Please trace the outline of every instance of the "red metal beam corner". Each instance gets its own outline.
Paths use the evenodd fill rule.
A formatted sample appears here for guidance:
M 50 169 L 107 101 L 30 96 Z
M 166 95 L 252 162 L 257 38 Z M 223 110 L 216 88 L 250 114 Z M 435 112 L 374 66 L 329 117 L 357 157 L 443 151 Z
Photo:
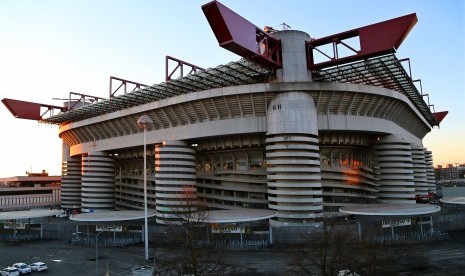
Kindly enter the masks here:
M 3 98 L 2 102 L 13 115 L 14 117 L 23 119 L 36 120 L 42 120 L 42 116 L 44 115 L 40 113 L 41 107 L 47 108 L 47 111 L 50 111 L 54 109 L 58 109 L 61 111 L 65 111 L 66 109 L 65 107 L 61 107 L 49 105 L 30 102 L 11 99 Z
M 439 125 L 442 121 L 448 114 L 448 111 L 443 111 L 441 112 L 437 112 L 433 113 L 433 115 L 437 123 L 437 126 L 439 126 Z
M 220 46 L 243 57 L 254 61 L 268 67 L 275 68 L 281 68 L 281 45 L 280 41 L 268 35 L 262 30 L 247 20 L 217 1 L 213 1 L 202 6 L 203 11 L 218 41 Z
M 385 21 L 370 25 L 318 39 L 306 42 L 307 62 L 308 69 L 318 70 L 323 68 L 360 60 L 376 56 L 392 53 L 396 51 L 418 20 L 416 14 L 411 14 Z M 349 47 L 341 41 L 359 36 L 360 50 L 354 54 L 344 57 L 338 57 L 337 48 L 338 43 Z M 322 46 L 329 44 L 333 44 L 334 53 L 330 60 L 317 63 L 315 62 L 313 52 L 316 47 Z

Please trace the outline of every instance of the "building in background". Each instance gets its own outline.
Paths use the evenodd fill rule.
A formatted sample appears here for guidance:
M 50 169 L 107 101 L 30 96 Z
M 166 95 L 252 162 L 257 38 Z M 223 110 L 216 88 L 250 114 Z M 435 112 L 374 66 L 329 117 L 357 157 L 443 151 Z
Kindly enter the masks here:
M 435 169 L 435 178 L 438 182 L 443 181 L 457 180 L 461 179 L 465 179 L 465 164 L 460 164 L 456 163 L 458 164 L 448 164 L 447 166 L 443 167 L 442 165 L 438 165 Z
M 40 173 L 33 173 L 27 172 L 27 176 L 17 176 L 5 178 L 0 178 L 0 209 L 3 211 L 18 210 L 24 210 L 38 208 L 58 208 L 61 203 L 61 176 L 49 176 L 47 172 L 44 170 Z
M 294 225 L 312 225 L 324 216 L 338 215 L 339 207 L 360 204 L 416 204 L 416 199 L 435 192 L 432 152 L 424 147 L 422 140 L 445 116 L 448 112 L 432 112 L 422 94 L 403 65 L 406 59 L 398 59 L 394 53 L 417 21 L 417 15 L 413 14 L 314 40 L 306 33 L 298 30 L 264 31 L 215 1 L 202 6 L 203 10 L 221 46 L 243 57 L 238 61 L 206 69 L 169 57 L 166 62 L 175 62 L 177 68 L 188 68 L 191 73 L 174 79 L 167 66 L 166 82 L 150 86 L 112 77 L 109 82 L 120 81 L 119 88 L 110 87 L 110 97 L 105 99 L 74 93 L 82 100 L 66 102 L 65 108 L 8 99 L 2 100 L 15 116 L 59 125 L 59 135 L 63 141 L 61 207 L 67 210 L 78 206 L 83 210 L 103 211 L 108 210 L 143 209 L 144 132 L 136 123 L 141 116 L 148 115 L 154 124 L 147 132 L 147 156 L 148 208 L 156 210 L 158 223 L 175 223 L 187 202 L 193 200 L 211 209 L 271 209 L 278 213 L 270 222 L 273 226 Z M 58 114 L 47 117 L 38 112 L 23 111 L 44 108 L 59 110 Z M 135 85 L 134 91 L 126 92 L 126 85 Z M 124 93 L 116 94 L 123 85 Z
M 442 197 L 452 198 L 453 197 L 465 197 L 465 164 L 449 164 L 446 166 L 438 165 L 435 169 L 435 177 L 438 187 L 438 195 Z

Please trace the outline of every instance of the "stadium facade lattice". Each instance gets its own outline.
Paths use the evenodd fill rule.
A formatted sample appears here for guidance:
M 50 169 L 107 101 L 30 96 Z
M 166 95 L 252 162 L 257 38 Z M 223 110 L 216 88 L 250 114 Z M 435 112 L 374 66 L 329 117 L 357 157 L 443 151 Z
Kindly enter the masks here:
M 276 211 L 276 217 L 270 220 L 273 226 L 311 224 L 324 215 L 336 215 L 340 207 L 358 204 L 386 203 L 416 203 L 416 199 L 435 192 L 432 152 L 424 147 L 422 140 L 444 117 L 447 112 L 433 112 L 394 52 L 417 21 L 415 13 L 320 39 L 313 39 L 304 32 L 296 30 L 261 30 L 215 0 L 203 6 L 203 10 L 221 46 L 244 57 L 238 61 L 206 69 L 179 62 L 197 70 L 176 79 L 167 76 L 166 82 L 150 86 L 140 86 L 134 91 L 76 105 L 72 102 L 67 103 L 67 108 L 61 108 L 58 114 L 44 118 L 31 117 L 53 124 L 59 124 L 59 135 L 63 142 L 62 187 L 61 206 L 65 209 L 78 208 L 87 211 L 143 209 L 144 129 L 138 127 L 137 120 L 145 114 L 154 122 L 146 131 L 148 208 L 156 211 L 157 223 L 169 223 L 178 219 L 177 212 L 192 198 L 211 209 L 270 209 Z M 4 103 L 15 115 L 15 106 L 28 105 L 32 107 L 39 104 L 3 99 Z M 348 38 L 360 41 L 356 47 L 348 44 Z M 329 45 L 334 52 L 326 55 L 322 49 Z M 345 56 L 340 56 L 339 46 L 347 49 Z

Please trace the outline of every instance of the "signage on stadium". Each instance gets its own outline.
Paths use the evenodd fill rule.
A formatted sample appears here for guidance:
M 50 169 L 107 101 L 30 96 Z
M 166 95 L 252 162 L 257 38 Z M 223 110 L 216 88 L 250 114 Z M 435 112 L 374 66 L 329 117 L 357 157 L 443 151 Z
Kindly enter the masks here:
M 16 227 L 13 220 L 8 220 L 4 222 L 4 229 L 26 229 L 26 223 L 20 222 L 16 222 Z
M 245 231 L 244 227 L 241 227 L 233 225 L 219 225 L 217 226 L 213 226 L 212 229 L 212 233 L 245 233 Z
M 411 225 L 411 219 L 409 218 L 404 218 L 406 219 L 401 219 L 383 220 L 382 223 L 382 228 L 395 227 L 402 226 Z
M 100 231 L 113 232 L 113 231 L 118 232 L 122 232 L 122 226 L 112 225 L 97 225 L 96 227 L 96 231 Z

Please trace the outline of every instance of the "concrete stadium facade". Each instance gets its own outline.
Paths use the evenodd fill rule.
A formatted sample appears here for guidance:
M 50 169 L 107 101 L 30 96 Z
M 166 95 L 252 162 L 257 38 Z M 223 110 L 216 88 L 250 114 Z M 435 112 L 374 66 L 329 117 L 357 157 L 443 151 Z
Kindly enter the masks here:
M 146 133 L 148 149 L 147 158 L 148 207 L 157 211 L 157 223 L 170 223 L 178 219 L 177 214 L 190 199 L 212 209 L 273 209 L 278 215 L 269 221 L 275 226 L 312 224 L 324 215 L 336 215 L 340 207 L 356 204 L 385 203 L 416 203 L 415 198 L 435 191 L 432 155 L 423 145 L 422 140 L 433 126 L 427 117 L 405 93 L 379 86 L 335 81 L 317 81 L 307 67 L 304 43 L 310 37 L 304 32 L 287 30 L 272 34 L 282 42 L 283 67 L 270 78 L 252 78 L 246 83 L 234 82 L 210 88 L 197 87 L 186 92 L 105 113 L 70 120 L 56 116 L 48 120 L 53 123 L 60 123 L 59 135 L 63 140 L 62 209 L 79 207 L 87 211 L 143 209 L 143 130 L 137 127 L 138 117 L 148 115 L 155 123 Z M 108 105 L 119 105 L 118 98 L 106 100 Z M 254 67 L 241 61 L 233 64 L 237 67 Z M 195 76 L 189 76 L 176 80 L 180 83 Z M 210 69 L 220 71 L 227 75 L 221 67 Z M 130 100 L 132 92 L 124 96 Z

